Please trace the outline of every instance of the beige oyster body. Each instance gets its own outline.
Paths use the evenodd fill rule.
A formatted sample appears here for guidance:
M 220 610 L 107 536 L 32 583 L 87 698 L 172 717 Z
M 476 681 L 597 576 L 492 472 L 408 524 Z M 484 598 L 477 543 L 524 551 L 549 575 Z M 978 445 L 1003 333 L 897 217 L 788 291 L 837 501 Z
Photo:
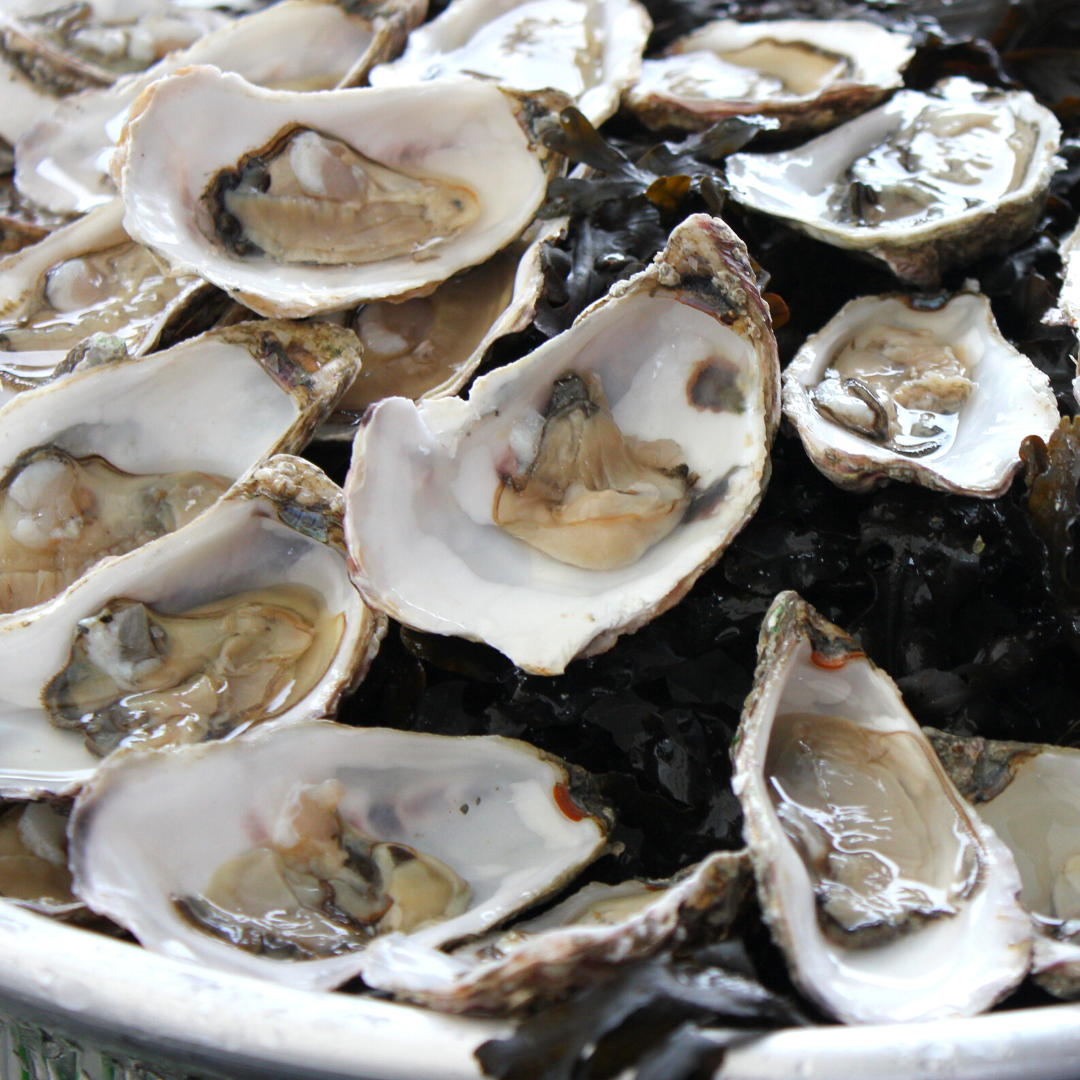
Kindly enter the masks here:
M 375 406 L 358 432 L 347 486 L 347 535 L 356 582 L 373 605 L 415 628 L 487 641 L 528 671 L 558 673 L 577 655 L 599 652 L 678 600 L 751 515 L 761 497 L 778 410 L 775 340 L 741 243 L 720 220 L 697 214 L 678 227 L 654 263 L 586 311 L 571 328 L 527 357 L 476 380 L 469 397 L 414 403 L 395 397 Z

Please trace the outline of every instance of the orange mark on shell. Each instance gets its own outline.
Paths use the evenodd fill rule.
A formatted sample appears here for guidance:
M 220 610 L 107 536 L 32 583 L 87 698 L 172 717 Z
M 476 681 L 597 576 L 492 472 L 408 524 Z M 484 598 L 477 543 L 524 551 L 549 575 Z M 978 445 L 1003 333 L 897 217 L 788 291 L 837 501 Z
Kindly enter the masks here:
M 850 660 L 865 657 L 864 653 L 860 651 L 852 651 L 830 656 L 813 650 L 810 658 L 813 665 L 826 670 L 837 670 L 843 668 Z
M 555 802 L 563 814 L 572 821 L 580 821 L 584 819 L 585 815 L 572 797 L 566 784 L 555 784 L 553 791 Z

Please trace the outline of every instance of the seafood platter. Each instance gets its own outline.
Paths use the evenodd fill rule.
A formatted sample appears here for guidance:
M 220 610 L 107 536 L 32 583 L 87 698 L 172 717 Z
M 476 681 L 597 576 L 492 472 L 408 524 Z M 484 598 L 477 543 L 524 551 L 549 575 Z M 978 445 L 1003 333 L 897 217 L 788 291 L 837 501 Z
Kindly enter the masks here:
M 1 0 L 0 23 L 0 1010 L 67 1034 L 6 1043 L 24 1075 L 93 1075 L 77 1039 L 159 1055 L 200 1076 L 569 1078 L 1074 1076 L 1080 997 L 1080 508 L 1080 15 L 1066 2 L 563 0 L 299 0 L 214 5 L 176 0 Z

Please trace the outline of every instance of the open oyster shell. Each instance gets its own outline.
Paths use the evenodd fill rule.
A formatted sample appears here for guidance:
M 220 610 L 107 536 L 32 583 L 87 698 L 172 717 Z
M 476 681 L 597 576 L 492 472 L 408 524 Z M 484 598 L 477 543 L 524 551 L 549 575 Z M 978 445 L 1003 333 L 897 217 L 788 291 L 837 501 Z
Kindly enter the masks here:
M 422 19 L 426 0 L 387 0 L 381 3 L 338 3 L 333 0 L 284 0 L 264 10 L 243 17 L 185 49 L 173 53 L 143 73 L 125 78 L 107 89 L 83 93 L 65 100 L 23 134 L 17 145 L 16 184 L 23 195 L 56 212 L 84 212 L 114 197 L 117 191 L 108 173 L 108 160 L 132 103 L 148 85 L 189 65 L 208 64 L 237 73 L 256 85 L 283 90 L 329 90 L 344 80 L 354 85 L 372 64 L 400 52 L 407 31 Z
M 344 822 L 381 843 L 400 846 L 447 865 L 467 886 L 468 902 L 460 914 L 414 927 L 410 940 L 432 947 L 480 933 L 560 887 L 599 853 L 611 823 L 609 810 L 594 799 L 588 775 L 524 743 L 499 737 L 450 737 L 320 723 L 262 731 L 235 741 L 144 754 L 126 753 L 107 763 L 79 799 L 72 826 L 72 859 L 77 891 L 91 907 L 130 928 L 147 948 L 308 989 L 329 989 L 364 971 L 366 935 L 361 928 L 337 954 L 297 962 L 256 949 L 241 949 L 195 926 L 181 914 L 177 901 L 202 895 L 219 867 L 276 838 L 283 808 L 300 793 L 330 783 L 339 783 L 337 811 Z
M 854 641 L 790 591 L 776 597 L 762 625 L 758 667 L 734 746 L 733 787 L 740 800 L 763 913 L 799 987 L 829 1013 L 846 1022 L 877 1023 L 969 1015 L 988 1008 L 1024 977 L 1031 955 L 1031 928 L 1017 898 L 1021 882 L 1009 850 L 961 799 L 889 677 L 873 665 Z
M 595 654 L 677 602 L 755 511 L 768 475 L 768 452 L 778 419 L 778 361 L 768 311 L 757 290 L 741 241 L 720 220 L 697 214 L 678 227 L 652 265 L 585 311 L 571 328 L 525 358 L 476 380 L 468 400 L 444 399 L 419 404 L 394 397 L 375 406 L 358 432 L 347 485 L 347 535 L 354 578 L 372 605 L 417 629 L 487 641 L 528 671 L 560 673 L 574 656 Z M 563 501 L 545 496 L 548 484 L 564 493 Z M 578 432 L 577 424 L 594 416 L 597 422 Z M 570 462 L 585 460 L 579 480 Z
M 337 309 L 368 300 L 422 294 L 461 269 L 478 264 L 523 232 L 545 195 L 547 159 L 520 124 L 528 121 L 516 100 L 489 84 L 466 80 L 384 89 L 360 89 L 311 94 L 264 91 L 236 76 L 200 66 L 151 85 L 133 106 L 111 166 L 127 207 L 124 224 L 128 232 L 164 257 L 176 272 L 199 272 L 259 314 L 297 317 Z M 229 118 L 209 145 L 198 127 L 185 122 L 192 110 Z
M 1031 914 L 1037 932 L 1032 967 L 1033 978 L 1054 996 L 1070 999 L 1080 997 L 1080 776 L 1080 752 L 1075 748 L 959 737 L 926 728 L 927 735 L 960 793 L 978 808 L 979 816 L 990 825 L 1012 852 L 1022 878 L 1021 901 Z
M 903 83 L 902 71 L 914 54 L 911 35 L 859 20 L 780 20 L 748 23 L 722 19 L 707 24 L 669 45 L 661 59 L 643 61 L 641 79 L 623 95 L 626 106 L 649 128 L 700 131 L 731 115 L 767 116 L 778 120 L 780 133 L 807 134 L 822 132 L 879 104 Z
M 454 276 L 426 296 L 400 301 L 373 301 L 348 314 L 344 323 L 356 331 L 364 350 L 363 368 L 342 399 L 335 414 L 317 435 L 329 439 L 351 439 L 367 407 L 386 397 L 399 396 L 420 400 L 456 394 L 468 381 L 496 340 L 525 329 L 533 319 L 545 283 L 541 258 L 544 245 L 551 242 L 567 228 L 565 218 L 530 226 L 523 237 L 480 265 Z
M 784 415 L 794 424 L 813 463 L 829 478 L 847 490 L 866 491 L 891 479 L 918 483 L 935 489 L 988 498 L 1002 496 L 1020 467 L 1019 445 L 1029 434 L 1048 439 L 1059 423 L 1058 407 L 1047 377 L 1000 335 L 987 298 L 977 293 L 959 293 L 942 304 L 920 305 L 902 296 L 868 296 L 849 302 L 822 330 L 808 339 L 783 373 Z
M 343 693 L 362 678 L 385 630 L 385 621 L 370 612 L 348 580 L 341 537 L 340 490 L 306 460 L 281 455 L 256 468 L 223 499 L 180 532 L 101 565 L 56 599 L 22 618 L 8 617 L 0 626 L 3 689 L 0 719 L 5 755 L 0 774 L 0 793 L 21 798 L 70 793 L 92 776 L 105 748 L 127 740 L 120 725 L 144 712 L 151 730 L 131 727 L 130 734 L 162 743 L 199 737 L 201 703 L 188 691 L 190 710 L 154 702 L 127 703 L 118 691 L 121 715 L 94 703 L 98 687 L 93 670 L 79 669 L 79 641 L 98 639 L 110 673 L 124 661 L 138 677 L 139 640 L 130 644 L 119 622 L 115 642 L 105 626 L 112 613 L 132 604 L 141 605 L 153 616 L 181 615 L 239 596 L 262 595 L 287 585 L 313 598 L 321 621 L 331 629 L 312 643 L 319 655 L 298 654 L 295 680 L 261 712 L 246 710 L 239 724 L 229 729 L 230 718 L 210 714 L 215 738 L 228 738 L 268 717 L 284 725 L 331 713 Z M 141 693 L 141 684 L 133 679 L 131 693 Z M 160 731 L 152 727 L 163 716 L 166 722 Z M 182 695 L 187 683 L 176 681 Z
M 396 86 L 464 74 L 493 79 L 518 90 L 533 91 L 551 87 L 567 94 L 595 127 L 617 112 L 621 92 L 636 81 L 641 68 L 641 57 L 653 25 L 644 7 L 635 0 L 486 0 L 455 0 L 433 20 L 411 33 L 404 54 L 395 61 L 374 67 L 369 75 L 372 86 Z
M 944 272 L 988 254 L 1009 249 L 1031 232 L 1043 209 L 1051 176 L 1063 164 L 1056 154 L 1062 132 L 1056 117 L 1026 92 L 989 89 L 963 78 L 950 78 L 929 93 L 901 90 L 891 101 L 795 149 L 772 154 L 735 153 L 725 161 L 732 197 L 751 209 L 779 217 L 816 239 L 882 259 L 901 280 L 936 289 Z
M 747 852 L 716 852 L 668 882 L 627 881 L 614 885 L 590 883 L 539 917 L 519 922 L 503 933 L 496 932 L 447 954 L 420 945 L 401 935 L 386 935 L 370 945 L 363 976 L 368 985 L 393 992 L 396 996 L 447 1012 L 498 1015 L 533 1009 L 609 978 L 623 965 L 646 957 L 669 945 L 698 944 L 722 938 L 740 910 L 750 883 L 750 867 Z

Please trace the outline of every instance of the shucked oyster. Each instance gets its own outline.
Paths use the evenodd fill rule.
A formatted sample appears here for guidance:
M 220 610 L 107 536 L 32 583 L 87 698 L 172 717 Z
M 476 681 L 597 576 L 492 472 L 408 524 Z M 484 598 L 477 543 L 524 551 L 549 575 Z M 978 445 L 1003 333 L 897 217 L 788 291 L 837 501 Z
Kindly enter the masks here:
M 175 271 L 194 269 L 261 314 L 308 315 L 372 299 L 426 292 L 459 270 L 481 262 L 522 232 L 545 195 L 545 160 L 520 124 L 514 101 L 493 86 L 465 80 L 447 84 L 309 94 L 265 91 L 210 68 L 195 68 L 150 86 L 134 105 L 112 167 L 126 204 L 125 229 L 168 260 Z M 193 109 L 229 118 L 210 145 L 185 119 Z
M 308 989 L 329 989 L 364 971 L 366 945 L 375 936 L 395 929 L 420 946 L 435 947 L 482 932 L 557 889 L 599 853 L 611 824 L 610 811 L 596 799 L 588 775 L 523 743 L 498 737 L 458 738 L 322 723 L 269 728 L 226 743 L 117 755 L 98 772 L 77 805 L 72 827 L 75 888 L 91 907 L 130 928 L 147 948 Z
M 865 490 L 891 479 L 914 482 L 940 490 L 991 498 L 1001 496 L 1020 467 L 1019 445 L 1029 434 L 1047 438 L 1058 424 L 1058 407 L 1047 377 L 1000 335 L 987 299 L 976 293 L 959 293 L 943 303 L 918 305 L 901 296 L 862 297 L 847 304 L 822 330 L 809 338 L 784 371 L 784 409 L 814 464 L 835 483 L 850 490 Z
M 661 58 L 644 61 L 640 81 L 624 95 L 626 104 L 650 129 L 702 130 L 730 115 L 770 116 L 779 122 L 779 131 L 810 134 L 823 131 L 876 105 L 902 85 L 902 71 L 913 55 L 910 35 L 861 20 L 777 20 L 749 23 L 723 19 L 711 22 L 674 42 Z
M 167 745 L 225 739 L 266 720 L 287 724 L 327 714 L 365 672 L 386 626 L 368 610 L 348 580 L 341 537 L 341 492 L 313 466 L 297 458 L 278 456 L 256 469 L 183 530 L 98 567 L 66 591 L 62 600 L 0 624 L 0 732 L 6 751 L 0 767 L 0 791 L 15 796 L 68 792 L 88 778 L 104 754 L 121 744 Z
M 787 959 L 793 978 L 810 997 L 842 1021 L 872 1023 L 967 1015 L 986 1009 L 1022 979 L 1030 959 L 1031 933 L 1016 897 L 1021 883 L 1008 850 L 962 801 L 888 676 L 873 666 L 856 643 L 790 591 L 776 597 L 762 625 L 757 672 L 734 746 L 734 789 L 743 807 L 745 837 L 754 863 L 763 914 Z
M 468 401 L 444 399 L 416 404 L 396 397 L 376 405 L 358 432 L 347 487 L 347 533 L 355 579 L 372 604 L 420 630 L 484 639 L 527 670 L 559 673 L 574 656 L 601 651 L 678 600 L 755 510 L 767 473 L 768 450 L 777 420 L 775 339 L 741 243 L 720 220 L 697 214 L 679 226 L 653 264 L 585 312 L 572 328 L 522 359 L 474 382 Z
M 726 169 L 733 197 L 751 209 L 781 217 L 818 240 L 880 257 L 900 279 L 925 287 L 937 287 L 943 272 L 989 253 L 1009 249 L 1034 227 L 1046 198 L 1050 177 L 1062 162 L 1056 156 L 1061 128 L 1053 114 L 1024 92 L 987 89 L 962 78 L 952 78 L 929 94 L 903 90 L 888 103 L 796 149 L 774 154 L 736 154 L 727 159 Z

